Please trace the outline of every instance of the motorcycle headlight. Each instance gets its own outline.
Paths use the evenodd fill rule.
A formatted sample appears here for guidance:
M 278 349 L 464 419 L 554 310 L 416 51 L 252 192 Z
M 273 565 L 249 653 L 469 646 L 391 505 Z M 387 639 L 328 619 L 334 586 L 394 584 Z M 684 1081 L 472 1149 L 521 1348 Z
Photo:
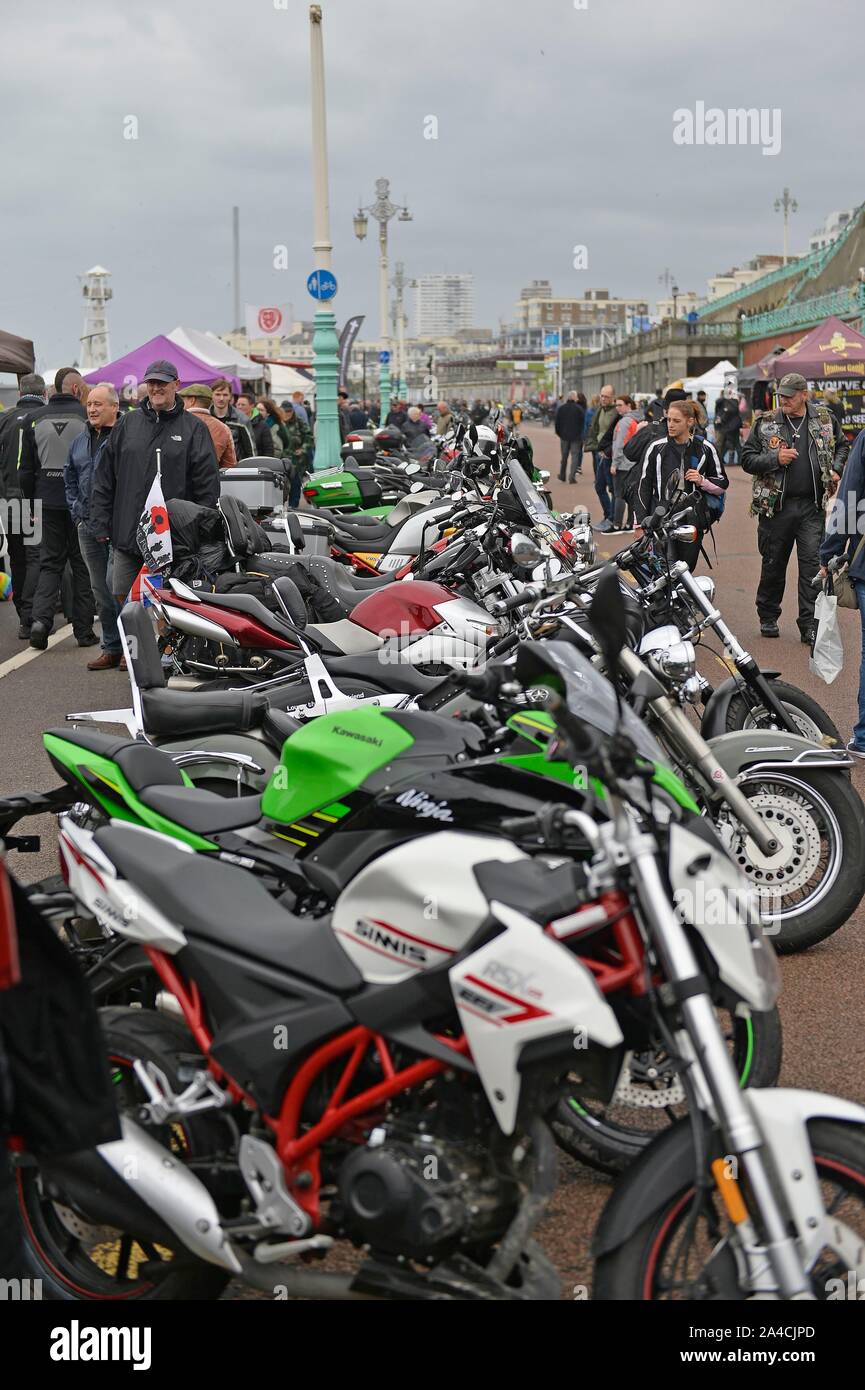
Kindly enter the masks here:
M 651 660 L 668 679 L 677 682 L 683 681 L 696 674 L 696 657 L 694 645 L 690 642 L 683 641 L 655 651 L 651 653 Z

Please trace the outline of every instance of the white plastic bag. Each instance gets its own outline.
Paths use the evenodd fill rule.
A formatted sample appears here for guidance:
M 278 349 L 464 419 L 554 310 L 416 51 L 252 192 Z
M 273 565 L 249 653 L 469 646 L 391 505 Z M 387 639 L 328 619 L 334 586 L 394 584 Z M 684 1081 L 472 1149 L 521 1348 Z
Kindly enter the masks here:
M 837 613 L 837 598 L 822 591 L 817 598 L 815 606 L 816 637 L 809 662 L 810 670 L 827 684 L 831 684 L 843 668 L 844 656 L 842 638 Z

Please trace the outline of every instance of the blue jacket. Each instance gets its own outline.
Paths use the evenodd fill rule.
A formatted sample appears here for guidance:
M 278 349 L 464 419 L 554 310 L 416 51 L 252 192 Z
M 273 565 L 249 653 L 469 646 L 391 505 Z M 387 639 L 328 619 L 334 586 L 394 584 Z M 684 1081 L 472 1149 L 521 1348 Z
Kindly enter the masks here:
M 820 548 L 820 562 L 823 567 L 834 557 L 846 551 L 852 556 L 865 532 L 865 506 L 859 507 L 865 497 L 865 429 L 857 437 L 850 451 L 837 492 L 828 515 L 825 536 Z M 865 581 L 865 546 L 863 551 L 850 566 L 849 578 Z
M 81 520 L 89 524 L 91 492 L 94 471 L 110 438 L 111 432 L 110 428 L 101 431 L 94 450 L 94 433 L 89 425 L 72 441 L 64 471 L 64 482 L 66 501 L 76 526 Z

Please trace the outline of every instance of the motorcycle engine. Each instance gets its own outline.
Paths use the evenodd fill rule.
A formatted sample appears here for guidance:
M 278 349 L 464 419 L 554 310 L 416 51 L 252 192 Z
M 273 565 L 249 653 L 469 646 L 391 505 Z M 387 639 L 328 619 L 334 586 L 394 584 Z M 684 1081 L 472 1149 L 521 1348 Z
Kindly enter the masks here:
M 507 1227 L 516 1209 L 520 1193 L 515 1179 L 495 1167 L 488 1150 L 475 1139 L 463 1141 L 444 1140 L 428 1132 L 422 1123 L 400 1120 L 373 1132 L 367 1145 L 351 1154 L 342 1164 L 339 1175 L 339 1197 L 331 1208 L 331 1216 L 352 1240 L 385 1254 L 402 1255 L 420 1262 L 436 1260 L 451 1249 L 493 1242 Z

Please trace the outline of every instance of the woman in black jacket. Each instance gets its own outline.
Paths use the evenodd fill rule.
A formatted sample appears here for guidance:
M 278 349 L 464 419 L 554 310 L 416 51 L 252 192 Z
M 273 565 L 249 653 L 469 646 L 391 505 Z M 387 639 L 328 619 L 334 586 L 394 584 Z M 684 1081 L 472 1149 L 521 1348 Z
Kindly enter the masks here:
M 708 499 L 722 497 L 728 486 L 728 479 L 715 447 L 702 436 L 695 438 L 698 414 L 691 401 L 676 401 L 670 405 L 667 415 L 667 436 L 653 441 L 645 453 L 634 501 L 637 536 L 642 534 L 640 523 L 666 498 L 668 489 L 675 474 L 684 493 L 683 504 L 691 506 L 696 511 L 699 534 L 695 542 L 676 542 L 677 558 L 682 559 L 693 569 L 699 556 L 703 536 L 721 513 Z

